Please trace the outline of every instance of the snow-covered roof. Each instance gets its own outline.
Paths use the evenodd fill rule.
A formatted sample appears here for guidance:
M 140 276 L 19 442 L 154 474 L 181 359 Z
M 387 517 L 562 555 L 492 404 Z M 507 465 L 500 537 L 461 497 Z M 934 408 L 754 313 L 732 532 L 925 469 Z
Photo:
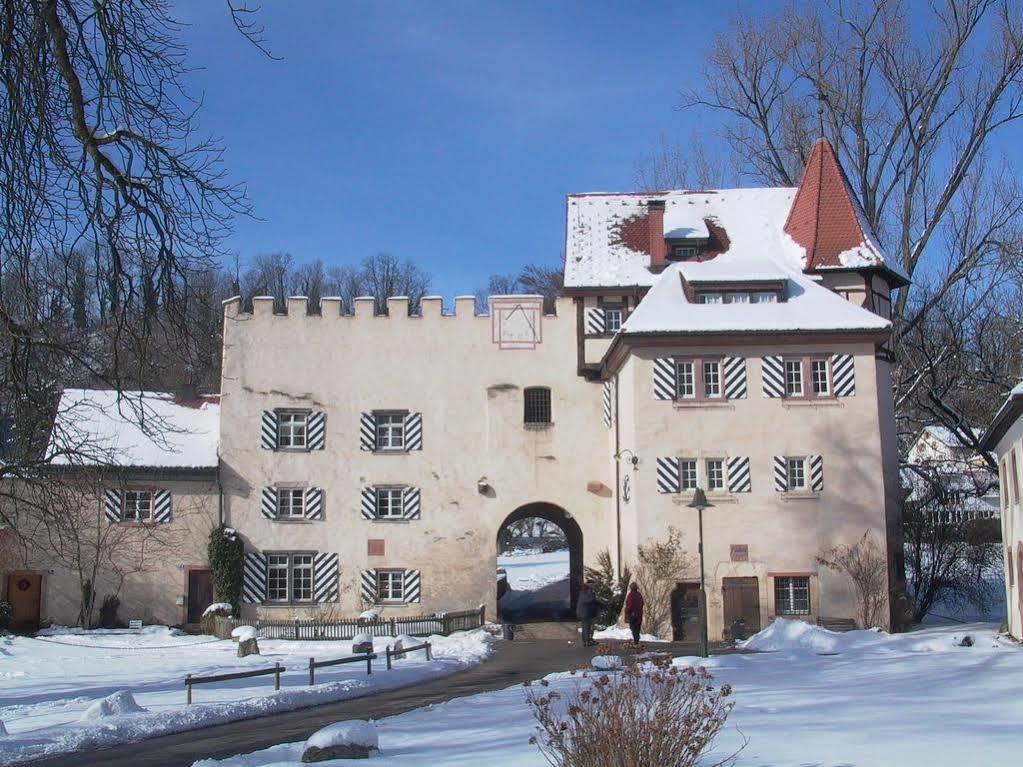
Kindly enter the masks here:
M 220 406 L 218 397 L 205 397 L 196 402 L 182 402 L 171 393 L 77 389 L 65 389 L 60 399 L 48 450 L 52 463 L 58 465 L 163 468 L 216 468 L 218 460 Z
M 984 433 L 981 443 L 983 449 L 993 451 L 1006 433 L 1023 414 L 1023 380 L 1021 380 L 1009 393 Z
M 956 448 L 960 448 L 965 447 L 959 437 L 950 429 L 944 426 L 938 425 L 925 426 L 920 436 L 926 435 L 949 447 Z M 983 429 L 972 427 L 966 427 L 975 437 L 980 438 L 983 432 Z

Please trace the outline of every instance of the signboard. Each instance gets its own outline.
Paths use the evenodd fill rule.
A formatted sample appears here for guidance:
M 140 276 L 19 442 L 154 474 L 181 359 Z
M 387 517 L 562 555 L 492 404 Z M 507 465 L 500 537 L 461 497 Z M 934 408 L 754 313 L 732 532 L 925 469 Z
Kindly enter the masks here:
M 139 619 L 130 619 L 128 625 L 130 629 L 141 629 L 143 626 L 143 621 Z
M 747 544 L 732 544 L 730 547 L 730 559 L 734 562 L 744 562 L 749 561 L 749 549 Z

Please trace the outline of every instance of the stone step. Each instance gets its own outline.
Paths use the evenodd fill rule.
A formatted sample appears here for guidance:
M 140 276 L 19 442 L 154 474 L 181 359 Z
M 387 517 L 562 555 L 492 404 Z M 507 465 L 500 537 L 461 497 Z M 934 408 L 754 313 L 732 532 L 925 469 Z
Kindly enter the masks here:
M 574 641 L 581 642 L 581 635 L 579 631 L 579 623 L 572 621 L 545 621 L 543 622 L 530 622 L 513 624 L 515 640 L 548 640 L 553 639 L 567 641 Z

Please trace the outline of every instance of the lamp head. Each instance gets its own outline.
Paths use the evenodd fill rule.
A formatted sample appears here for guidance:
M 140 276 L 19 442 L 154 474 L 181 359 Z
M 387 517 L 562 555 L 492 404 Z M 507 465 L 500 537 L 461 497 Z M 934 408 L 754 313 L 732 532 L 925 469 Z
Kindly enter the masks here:
M 714 505 L 710 503 L 707 499 L 705 492 L 701 487 L 696 487 L 692 501 L 687 506 L 692 508 L 701 509 L 712 508 Z

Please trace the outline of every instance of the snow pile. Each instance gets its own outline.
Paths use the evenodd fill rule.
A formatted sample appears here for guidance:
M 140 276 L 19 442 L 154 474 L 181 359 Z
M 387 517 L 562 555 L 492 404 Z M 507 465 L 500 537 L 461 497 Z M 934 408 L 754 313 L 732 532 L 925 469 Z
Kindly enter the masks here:
M 594 669 L 601 670 L 613 670 L 622 667 L 622 660 L 620 656 L 612 655 L 596 655 L 591 660 L 591 665 Z
M 360 645 L 368 644 L 372 645 L 374 638 L 372 634 L 368 632 L 360 632 L 354 636 L 352 643 L 353 647 Z
M 214 603 L 210 605 L 204 610 L 203 617 L 207 616 L 216 612 L 226 612 L 229 616 L 233 610 L 232 604 L 220 602 L 221 603 Z
M 111 717 L 128 715 L 138 713 L 145 713 L 149 710 L 138 705 L 130 692 L 126 690 L 122 690 L 96 701 L 90 705 L 82 715 L 80 721 L 85 722 L 97 721 Z
M 756 652 L 779 652 L 793 654 L 823 654 L 884 653 L 888 654 L 901 652 L 924 653 L 951 652 L 962 646 L 963 637 L 975 635 L 968 631 L 955 631 L 956 626 L 937 633 L 919 631 L 893 635 L 879 629 L 857 630 L 842 633 L 834 632 L 804 621 L 780 618 L 776 618 L 770 625 L 744 642 L 736 644 L 745 650 Z
M 595 639 L 632 641 L 633 637 L 630 629 L 626 627 L 615 626 L 611 626 L 601 630 L 595 631 L 593 635 Z M 669 640 L 663 640 L 654 635 L 640 633 L 640 642 L 663 642 Z
M 231 634 L 232 638 L 242 642 L 252 640 L 257 638 L 257 628 L 247 625 L 243 626 L 239 626 L 232 630 Z
M 313 747 L 323 749 L 335 746 L 344 746 L 349 745 L 362 746 L 373 749 L 377 749 L 379 744 L 376 728 L 371 722 L 357 720 L 334 723 L 317 731 L 305 741 L 305 748 Z
M 361 613 L 358 617 L 359 621 L 371 622 L 375 622 L 379 621 L 379 615 L 376 611 L 370 610 L 366 610 Z
M 396 650 L 400 648 L 404 649 L 422 644 L 424 640 L 418 639 L 406 634 L 402 634 L 396 638 L 392 649 Z M 426 653 L 425 648 L 398 656 L 398 659 L 410 660 L 417 659 L 426 660 Z
M 0 737 L 6 736 L 8 733 L 6 728 L 2 720 L 0 720 Z

